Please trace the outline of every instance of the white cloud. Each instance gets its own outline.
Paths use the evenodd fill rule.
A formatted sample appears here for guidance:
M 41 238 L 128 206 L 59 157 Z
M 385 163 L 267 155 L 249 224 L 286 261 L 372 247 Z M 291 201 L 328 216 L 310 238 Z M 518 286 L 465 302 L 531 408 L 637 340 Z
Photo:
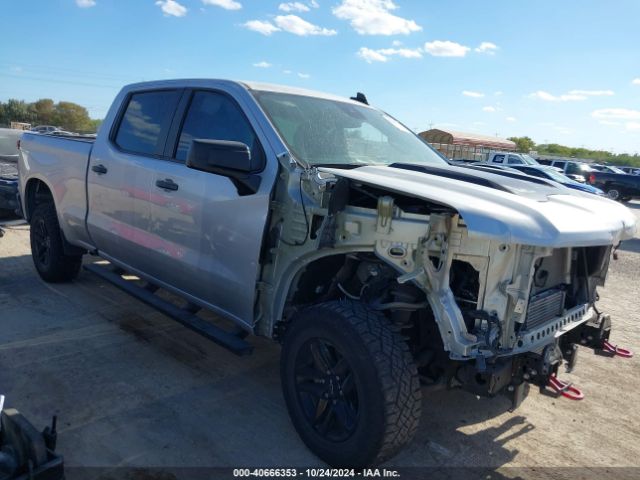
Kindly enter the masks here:
M 238 10 L 242 8 L 242 4 L 236 1 L 232 0 L 201 0 L 206 5 L 217 6 L 227 10 Z
M 310 0 L 308 3 L 309 6 L 313 8 L 319 8 L 320 6 L 316 0 Z
M 395 40 L 392 42 L 392 46 L 397 47 L 399 47 L 403 45 L 403 42 L 399 40 Z
M 506 117 L 506 121 L 511 122 L 515 122 L 518 120 L 514 117 L 510 116 L 511 117 Z
M 475 48 L 475 52 L 480 53 L 482 53 L 490 55 L 494 55 L 496 51 L 497 49 L 498 51 L 498 46 L 491 42 L 482 42 L 479 46 Z
M 435 41 L 425 43 L 425 49 L 431 56 L 450 57 L 464 57 L 470 49 L 469 47 L 456 43 L 457 42 L 435 40 Z
M 618 126 L 622 125 L 621 122 L 605 120 L 600 120 L 598 123 L 602 125 L 611 126 Z
M 96 5 L 96 1 L 94 0 L 76 0 L 76 5 L 81 8 L 88 8 L 92 7 Z
M 632 80 L 632 84 L 635 85 L 640 85 L 640 77 L 638 78 L 634 78 L 636 79 Z
M 254 20 L 250 20 L 243 24 L 244 27 L 248 29 L 262 34 L 268 36 L 275 32 L 280 31 L 280 28 L 274 26 L 271 22 L 267 21 Z
M 279 4 L 278 9 L 285 12 L 295 12 L 293 11 L 302 12 L 308 12 L 310 9 L 310 7 L 300 2 L 288 2 Z
M 162 11 L 166 16 L 170 16 L 181 17 L 185 16 L 187 12 L 187 8 L 182 5 L 175 0 L 156 0 L 156 5 L 160 6 Z
M 614 92 L 611 90 L 572 90 L 568 93 L 571 95 L 586 96 L 613 96 Z
M 640 122 L 627 122 L 625 126 L 627 130 L 632 131 L 640 131 Z
M 276 16 L 274 20 L 276 25 L 281 29 L 290 33 L 300 36 L 318 35 L 325 36 L 337 35 L 337 31 L 320 27 L 309 22 L 295 15 L 286 15 L 284 16 Z
M 284 70 L 283 73 L 288 75 L 293 73 L 292 72 L 291 70 L 290 70 Z
M 485 112 L 487 112 L 492 113 L 497 111 L 496 107 L 490 106 L 486 106 L 481 109 Z
M 311 75 L 303 73 L 298 72 L 300 73 L 297 74 L 299 78 L 306 79 L 310 78 L 311 76 Z
M 503 92 L 501 91 L 498 91 L 494 92 L 495 97 L 496 96 L 500 96 L 503 95 Z
M 378 62 L 387 62 L 391 56 L 397 56 L 405 58 L 422 58 L 422 53 L 420 49 L 396 48 L 387 48 L 375 50 L 363 47 L 356 54 L 369 63 Z
M 265 61 L 260 61 L 262 62 L 254 63 L 253 65 L 254 67 L 261 68 L 269 68 L 273 65 Z
M 388 62 L 388 57 L 382 54 L 375 50 L 370 49 L 365 47 L 359 49 L 357 55 L 359 56 L 369 63 L 376 62 Z
M 349 21 L 352 27 L 358 34 L 365 35 L 393 35 L 404 34 L 406 35 L 423 29 L 413 20 L 406 19 L 392 14 L 391 11 L 399 8 L 390 0 L 342 0 L 338 6 L 333 8 L 332 12 L 337 18 Z
M 485 94 L 480 92 L 464 90 L 462 93 L 462 95 L 473 98 L 481 98 L 485 96 Z
M 591 115 L 595 118 L 600 119 L 609 120 L 613 119 L 614 120 L 640 120 L 640 110 L 635 110 L 623 108 L 607 108 L 603 109 L 594 110 Z
M 558 102 L 559 101 L 563 102 L 568 101 L 579 101 L 586 100 L 587 96 L 580 94 L 565 94 L 557 96 L 549 93 L 545 91 L 537 91 L 529 95 L 530 98 L 535 98 L 546 101 Z

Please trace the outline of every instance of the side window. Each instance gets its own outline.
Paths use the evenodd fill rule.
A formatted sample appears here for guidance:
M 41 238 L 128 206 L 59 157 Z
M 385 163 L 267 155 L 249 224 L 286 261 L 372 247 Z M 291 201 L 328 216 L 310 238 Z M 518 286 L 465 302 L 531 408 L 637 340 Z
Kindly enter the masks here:
M 568 163 L 566 169 L 566 173 L 573 174 L 579 174 L 580 172 L 580 170 L 577 164 L 573 163 Z
M 512 155 L 509 155 L 508 158 L 508 164 L 523 164 L 523 161 L 517 157 Z
M 505 155 L 495 155 L 492 162 L 495 163 L 504 163 Z
M 532 168 L 528 168 L 523 170 L 529 175 L 534 176 L 540 178 L 546 178 L 546 176 L 540 171 L 536 169 Z
M 114 140 L 119 147 L 129 152 L 150 155 L 162 153 L 166 139 L 166 134 L 176 108 L 180 93 L 178 90 L 165 90 L 132 94 L 130 98 L 125 112 L 122 118 Z
M 246 117 L 237 105 L 226 95 L 218 93 L 201 91 L 194 94 L 183 124 L 175 154 L 175 159 L 185 162 L 193 140 L 198 139 L 220 140 L 241 142 L 250 147 L 252 158 L 264 158 L 264 153 L 258 139 Z

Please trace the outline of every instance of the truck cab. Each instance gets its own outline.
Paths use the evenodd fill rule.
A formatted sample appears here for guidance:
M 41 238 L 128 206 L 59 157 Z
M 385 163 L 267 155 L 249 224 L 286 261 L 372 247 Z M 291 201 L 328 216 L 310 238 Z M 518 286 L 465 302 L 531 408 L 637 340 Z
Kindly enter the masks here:
M 491 152 L 488 156 L 486 162 L 490 164 L 509 165 L 533 165 L 535 166 L 539 164 L 534 158 L 527 154 L 520 153 L 506 152 Z

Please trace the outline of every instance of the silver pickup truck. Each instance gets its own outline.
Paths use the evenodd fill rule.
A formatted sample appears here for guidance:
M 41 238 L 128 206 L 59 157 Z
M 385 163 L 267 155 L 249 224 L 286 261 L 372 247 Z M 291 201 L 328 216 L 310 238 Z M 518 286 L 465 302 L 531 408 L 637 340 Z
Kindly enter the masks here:
M 574 367 L 578 345 L 602 349 L 610 333 L 610 319 L 595 308 L 596 288 L 604 284 L 613 248 L 635 233 L 635 218 L 629 210 L 613 201 L 567 189 L 553 182 L 509 172 L 497 173 L 452 166 L 395 118 L 368 105 L 362 93 L 351 99 L 280 86 L 212 80 L 176 80 L 129 85 L 118 94 L 95 140 L 26 133 L 22 139 L 19 166 L 22 209 L 31 226 L 32 258 L 41 277 L 47 282 L 69 281 L 79 273 L 83 254 L 99 255 L 114 268 L 101 274 L 152 305 L 156 288 L 167 290 L 187 301 L 186 308 L 162 307 L 169 315 L 237 352 L 248 352 L 247 332 L 268 337 L 282 343 L 281 374 L 284 396 L 293 424 L 310 450 L 333 466 L 362 467 L 389 459 L 414 437 L 421 414 L 421 396 L 431 389 L 460 387 L 481 395 L 510 394 L 516 407 L 530 383 L 544 388 L 565 362 Z M 235 328 L 213 330 L 195 317 L 199 308 L 212 311 Z M 124 276 L 137 276 L 146 285 L 123 287 Z

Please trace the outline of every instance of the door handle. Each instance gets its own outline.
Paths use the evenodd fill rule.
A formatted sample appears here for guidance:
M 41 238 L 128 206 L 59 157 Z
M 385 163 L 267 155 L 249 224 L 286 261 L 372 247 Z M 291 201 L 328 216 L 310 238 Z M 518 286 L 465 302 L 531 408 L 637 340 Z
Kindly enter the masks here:
M 174 191 L 178 190 L 179 186 L 174 182 L 170 179 L 166 179 L 164 180 L 157 180 L 156 182 L 156 186 L 162 189 L 167 190 Z
M 100 164 L 96 165 L 94 165 L 91 167 L 92 171 L 100 175 L 105 174 L 106 174 L 108 170 L 104 165 Z

